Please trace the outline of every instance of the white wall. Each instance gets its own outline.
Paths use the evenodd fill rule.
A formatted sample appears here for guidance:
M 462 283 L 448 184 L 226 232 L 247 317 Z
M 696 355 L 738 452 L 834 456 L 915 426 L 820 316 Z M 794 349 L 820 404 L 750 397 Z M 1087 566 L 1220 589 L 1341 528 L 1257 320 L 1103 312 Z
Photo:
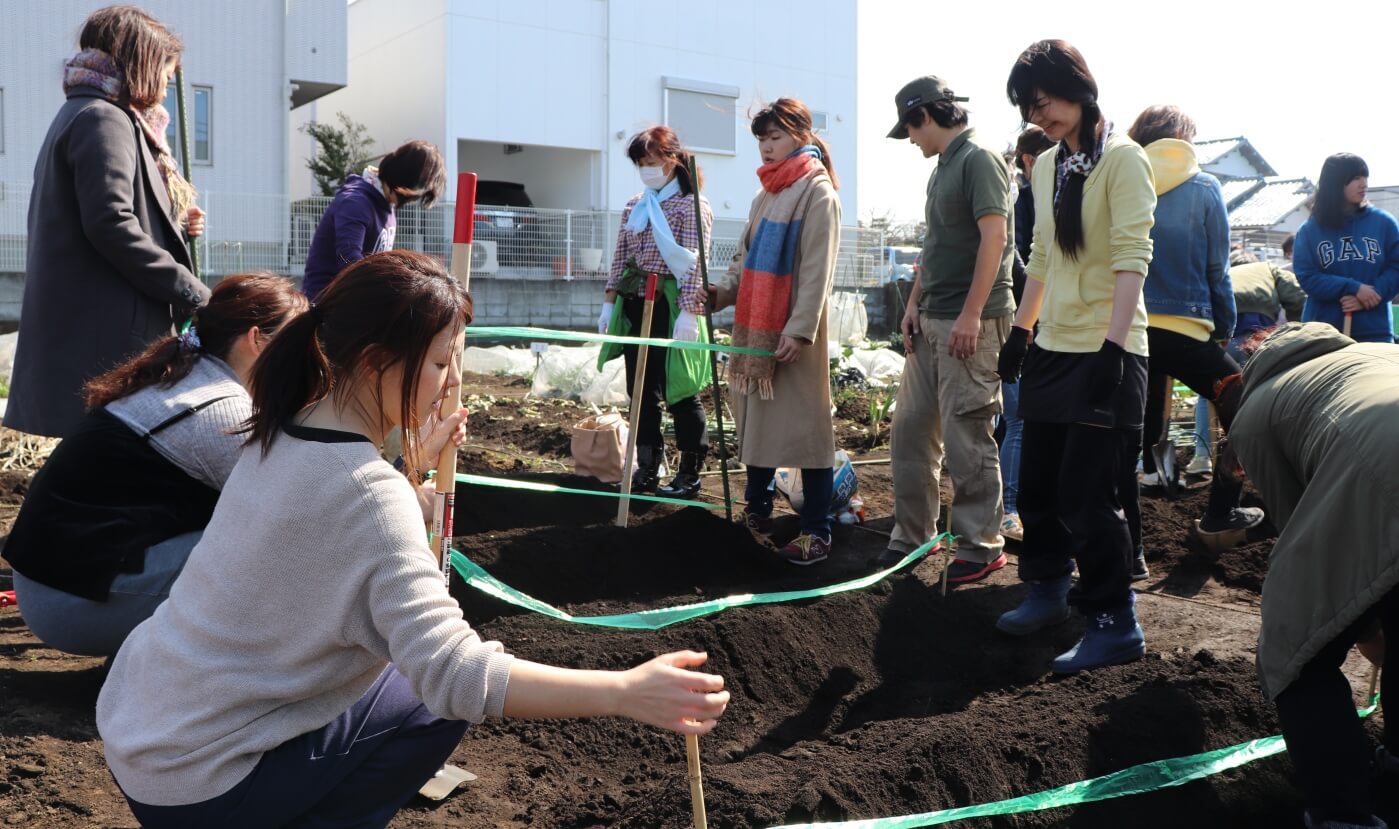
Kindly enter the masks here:
M 195 165 L 193 182 L 201 192 L 278 193 L 284 192 L 286 88 L 284 82 L 284 0 L 241 0 L 237 3 L 187 2 L 180 0 L 143 0 L 141 6 L 174 30 L 185 43 L 184 65 L 187 84 L 212 87 L 212 165 Z M 54 114 L 64 101 L 61 83 L 63 62 L 77 52 L 77 35 L 88 13 L 109 4 L 103 0 L 20 0 L 5 4 L 10 25 L 0 26 L 0 85 L 5 88 L 5 152 L 0 157 L 0 181 L 31 184 L 34 161 Z M 211 233 L 217 228 L 218 217 L 210 216 Z M 10 14 L 15 4 L 22 10 Z
M 442 25 L 445 0 L 414 0 L 400 3 L 393 0 L 360 0 L 348 7 L 349 85 L 314 102 L 319 119 L 334 123 L 337 111 L 368 127 L 376 153 L 385 154 L 408 140 L 429 140 L 444 150 L 445 121 L 442 104 L 445 92 L 446 33 Z M 304 157 L 292 163 L 304 165 Z
M 1258 177 L 1261 173 L 1240 149 L 1235 148 L 1218 159 L 1204 166 L 1205 170 L 1217 176 L 1240 178 Z

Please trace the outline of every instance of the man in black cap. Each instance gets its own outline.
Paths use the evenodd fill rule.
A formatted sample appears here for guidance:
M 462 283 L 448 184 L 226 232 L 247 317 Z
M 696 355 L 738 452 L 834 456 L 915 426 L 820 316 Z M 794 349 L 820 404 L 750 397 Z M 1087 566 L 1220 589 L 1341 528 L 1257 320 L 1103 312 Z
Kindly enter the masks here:
M 907 357 L 895 408 L 891 450 L 895 502 L 895 528 L 883 560 L 899 559 L 934 536 L 939 510 L 939 472 L 945 451 L 954 492 L 951 531 L 959 538 L 957 558 L 949 567 L 949 583 L 977 582 L 1005 565 L 1001 477 L 993 427 L 1002 405 L 997 363 L 1015 311 L 1011 273 L 1014 247 L 1008 229 L 1014 218 L 1010 171 L 1000 152 L 978 141 L 959 98 L 938 77 L 926 76 L 908 83 L 895 98 L 898 120 L 888 137 L 909 140 L 928 158 L 939 156 L 927 188 L 926 233 L 920 259 L 920 278 L 914 283 L 901 325 Z

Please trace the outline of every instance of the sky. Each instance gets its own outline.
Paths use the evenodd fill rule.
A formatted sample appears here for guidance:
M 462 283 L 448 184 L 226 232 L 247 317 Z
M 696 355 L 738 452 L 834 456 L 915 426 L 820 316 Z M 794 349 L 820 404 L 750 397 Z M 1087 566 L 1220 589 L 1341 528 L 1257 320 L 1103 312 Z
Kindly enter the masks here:
M 998 146 L 1012 142 L 1021 128 L 1019 112 L 1006 101 L 1005 82 L 1017 55 L 1034 40 L 1059 37 L 1079 47 L 1099 85 L 1099 100 L 1106 116 L 1124 132 L 1142 109 L 1155 104 L 1178 104 L 1197 122 L 1199 140 L 1244 135 L 1281 176 L 1317 178 L 1325 156 L 1341 151 L 1357 153 L 1369 163 L 1371 186 L 1399 185 L 1399 63 L 1393 44 L 1399 32 L 1399 3 L 1345 0 L 1324 3 L 1179 0 L 1174 3 L 1086 3 L 859 0 L 858 39 L 859 219 L 887 216 L 894 222 L 916 222 L 922 217 L 924 187 L 936 160 L 923 158 L 915 146 L 884 137 L 896 119 L 894 95 L 905 82 L 922 75 L 938 75 L 959 95 L 970 97 L 971 125 Z

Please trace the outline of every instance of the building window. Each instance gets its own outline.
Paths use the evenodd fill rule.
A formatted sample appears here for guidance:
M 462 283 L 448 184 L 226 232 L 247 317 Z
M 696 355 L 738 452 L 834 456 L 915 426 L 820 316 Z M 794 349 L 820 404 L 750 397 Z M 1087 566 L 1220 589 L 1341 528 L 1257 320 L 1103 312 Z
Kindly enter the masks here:
M 736 114 L 739 87 L 664 77 L 664 122 L 675 131 L 684 145 L 695 151 L 729 155 L 736 154 Z
M 212 88 L 207 86 L 190 86 L 189 96 L 186 102 L 190 110 L 190 127 L 189 136 L 194 164 L 212 165 Z M 176 85 L 172 83 L 168 86 L 164 105 L 170 116 L 170 122 L 167 128 L 166 137 L 174 159 L 182 164 L 179 124 L 178 93 Z
M 819 133 L 823 133 L 827 131 L 828 117 L 827 113 L 823 111 L 814 111 L 813 109 L 812 114 L 813 132 Z

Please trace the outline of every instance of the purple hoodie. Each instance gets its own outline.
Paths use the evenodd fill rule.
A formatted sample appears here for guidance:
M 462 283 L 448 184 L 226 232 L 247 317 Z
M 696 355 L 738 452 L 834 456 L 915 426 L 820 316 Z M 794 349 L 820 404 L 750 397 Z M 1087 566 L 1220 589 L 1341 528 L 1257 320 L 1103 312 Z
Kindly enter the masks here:
M 320 293 L 338 273 L 351 263 L 369 254 L 392 249 L 396 223 L 393 209 L 377 184 L 357 174 L 350 174 L 338 191 L 320 221 L 307 254 L 302 289 L 313 304 Z

